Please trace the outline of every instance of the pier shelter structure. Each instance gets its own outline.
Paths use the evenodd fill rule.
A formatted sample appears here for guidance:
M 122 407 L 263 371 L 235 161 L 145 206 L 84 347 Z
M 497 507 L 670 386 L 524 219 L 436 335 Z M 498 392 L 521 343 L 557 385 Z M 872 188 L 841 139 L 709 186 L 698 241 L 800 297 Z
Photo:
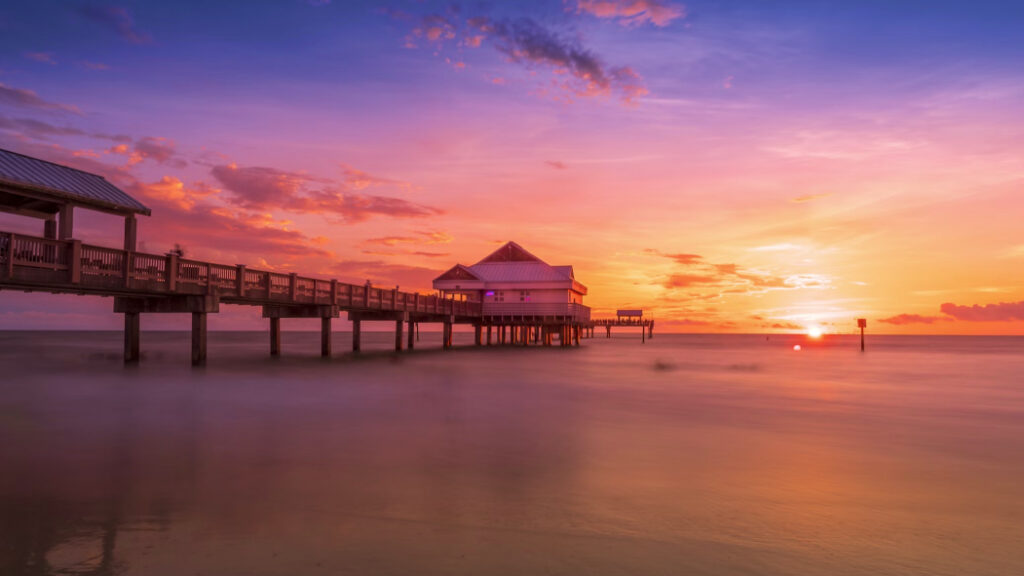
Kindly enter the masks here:
M 408 347 L 413 348 L 415 327 L 423 321 L 443 324 L 443 349 L 451 348 L 453 326 L 460 323 L 476 325 L 478 345 L 481 325 L 481 302 L 412 293 L 323 279 L 251 269 L 244 265 L 230 265 L 187 259 L 173 252 L 159 256 L 136 251 L 137 215 L 150 215 L 149 209 L 99 175 L 0 149 L 0 211 L 42 220 L 42 237 L 0 230 L 0 291 L 45 292 L 114 297 L 114 312 L 124 314 L 124 360 L 130 363 L 140 360 L 140 313 L 188 313 L 192 315 L 191 357 L 193 365 L 205 365 L 207 345 L 207 314 L 219 312 L 220 303 L 260 306 L 270 325 L 270 354 L 280 355 L 281 318 L 321 318 L 321 355 L 331 355 L 331 320 L 346 311 L 353 325 L 353 351 L 359 351 L 362 321 L 386 321 L 395 323 L 395 349 L 402 350 L 404 324 L 408 324 Z M 75 236 L 73 225 L 75 209 L 95 210 L 125 217 L 123 249 L 86 244 Z
M 551 346 L 556 336 L 561 346 L 579 345 L 580 338 L 590 332 L 590 308 L 583 304 L 583 298 L 587 293 L 587 288 L 575 278 L 572 266 L 552 266 L 511 240 L 472 266 L 457 264 L 433 281 L 433 286 L 445 297 L 482 302 L 481 321 L 476 329 L 478 342 L 482 337 L 480 332 L 486 329 L 486 344 L 508 344 L 527 345 L 532 343 Z
M 611 318 L 595 319 L 592 323 L 592 328 L 599 326 L 606 328 L 606 338 L 611 338 L 612 327 L 639 327 L 641 335 L 642 341 L 648 338 L 653 338 L 654 328 L 654 318 L 644 318 L 642 309 L 620 309 L 616 311 L 616 318 Z

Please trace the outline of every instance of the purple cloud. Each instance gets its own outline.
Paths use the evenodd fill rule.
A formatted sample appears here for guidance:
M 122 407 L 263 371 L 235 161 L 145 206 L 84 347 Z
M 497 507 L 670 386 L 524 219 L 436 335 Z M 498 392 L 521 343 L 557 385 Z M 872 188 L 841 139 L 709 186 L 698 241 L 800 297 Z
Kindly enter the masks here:
M 151 42 L 152 38 L 149 34 L 138 29 L 130 12 L 125 7 L 111 6 L 100 6 L 92 4 L 80 6 L 79 13 L 84 17 L 113 29 L 122 38 L 132 43 L 143 44 Z
M 965 306 L 952 303 L 943 303 L 940 308 L 941 312 L 959 320 L 973 322 L 1003 322 L 1024 320 L 1024 301 L 1019 302 L 982 305 Z

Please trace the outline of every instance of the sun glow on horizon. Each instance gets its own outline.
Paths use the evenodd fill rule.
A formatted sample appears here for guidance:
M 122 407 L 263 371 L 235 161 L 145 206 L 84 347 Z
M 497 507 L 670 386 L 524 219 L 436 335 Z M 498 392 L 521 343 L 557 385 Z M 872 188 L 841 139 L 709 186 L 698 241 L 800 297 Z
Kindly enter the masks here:
M 817 326 L 809 326 L 807 329 L 807 335 L 811 338 L 815 339 L 819 338 L 823 335 L 823 331 L 821 327 Z

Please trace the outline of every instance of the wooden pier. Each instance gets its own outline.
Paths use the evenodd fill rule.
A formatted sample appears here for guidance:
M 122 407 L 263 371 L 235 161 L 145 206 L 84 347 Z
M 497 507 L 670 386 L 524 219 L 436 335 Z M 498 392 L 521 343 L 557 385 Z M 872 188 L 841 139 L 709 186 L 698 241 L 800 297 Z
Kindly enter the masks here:
M 139 316 L 145 313 L 192 313 L 192 363 L 201 365 L 206 360 L 207 314 L 219 312 L 221 303 L 260 306 L 270 325 L 270 354 L 280 355 L 281 320 L 287 318 L 321 318 L 321 352 L 325 357 L 332 353 L 331 321 L 345 311 L 352 323 L 353 351 L 360 351 L 362 322 L 391 321 L 396 327 L 395 350 L 403 349 L 403 329 L 409 327 L 408 348 L 413 348 L 416 324 L 434 321 L 443 325 L 443 347 L 451 347 L 453 326 L 461 323 L 482 327 L 480 303 L 302 276 L 250 269 L 243 265 L 232 266 L 182 258 L 172 254 L 165 256 L 87 245 L 77 240 L 57 240 L 0 231 L 0 289 L 114 297 L 114 312 L 125 315 L 125 361 L 132 362 L 139 360 Z
M 221 303 L 260 306 L 270 328 L 269 354 L 280 355 L 282 318 L 321 318 L 321 355 L 332 355 L 332 319 L 345 312 L 352 323 L 352 350 L 360 351 L 363 322 L 389 322 L 395 325 L 395 350 L 413 349 L 419 323 L 441 323 L 443 349 L 452 347 L 454 327 L 459 324 L 474 326 L 474 345 L 490 345 L 562 345 L 578 344 L 589 326 L 575 319 L 571 306 L 553 307 L 543 315 L 523 316 L 483 316 L 481 303 L 288 274 L 250 269 L 243 265 L 232 266 L 182 258 L 172 254 L 163 256 L 82 244 L 79 240 L 57 240 L 0 231 L 0 290 L 36 291 L 114 297 L 114 312 L 124 314 L 126 363 L 140 360 L 140 315 L 152 313 L 188 313 L 192 315 L 192 363 L 199 366 L 207 361 L 207 315 L 219 312 Z
M 363 322 L 389 322 L 395 326 L 395 351 L 413 348 L 420 323 L 441 323 L 443 349 L 451 348 L 456 324 L 473 325 L 475 345 L 482 346 L 485 328 L 488 343 L 552 345 L 556 337 L 561 346 L 576 345 L 589 322 L 589 308 L 576 303 L 566 303 L 499 314 L 485 314 L 482 302 L 464 295 L 438 296 L 374 287 L 369 281 L 362 286 L 333 280 L 251 269 L 244 265 L 229 265 L 184 258 L 181 254 L 150 254 L 136 251 L 137 215 L 150 215 L 150 210 L 100 176 L 0 149 L 0 211 L 43 221 L 43 237 L 0 231 L 0 289 L 114 297 L 114 312 L 124 314 L 124 361 L 137 362 L 140 357 L 140 314 L 185 313 L 192 315 L 191 357 L 193 365 L 204 365 L 207 355 L 207 316 L 219 312 L 221 303 L 260 306 L 269 323 L 269 354 L 281 354 L 281 319 L 318 317 L 321 321 L 321 355 L 332 355 L 332 319 L 345 312 L 352 325 L 352 350 L 360 351 Z M 124 218 L 123 249 L 89 245 L 74 237 L 75 209 L 88 209 Z

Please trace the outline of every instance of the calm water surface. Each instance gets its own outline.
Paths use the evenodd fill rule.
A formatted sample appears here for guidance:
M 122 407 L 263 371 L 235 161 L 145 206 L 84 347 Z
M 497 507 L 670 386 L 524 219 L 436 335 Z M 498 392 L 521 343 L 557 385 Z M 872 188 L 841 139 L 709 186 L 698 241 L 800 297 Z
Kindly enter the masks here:
M 321 360 L 316 333 L 284 333 L 284 357 L 269 359 L 266 334 L 210 333 L 209 366 L 191 370 L 187 333 L 143 333 L 143 363 L 122 367 L 120 333 L 5 333 L 0 333 L 0 574 L 258 574 L 842 574 L 1020 575 L 1024 564 L 1024 338 L 874 337 L 863 355 L 853 339 L 832 337 L 817 345 L 795 337 L 658 335 L 644 345 L 633 335 L 586 340 L 580 349 L 439 349 L 440 335 L 423 333 L 422 350 L 397 356 L 386 351 L 391 334 L 371 335 L 370 352 Z M 337 334 L 335 347 L 348 349 L 347 334 Z

